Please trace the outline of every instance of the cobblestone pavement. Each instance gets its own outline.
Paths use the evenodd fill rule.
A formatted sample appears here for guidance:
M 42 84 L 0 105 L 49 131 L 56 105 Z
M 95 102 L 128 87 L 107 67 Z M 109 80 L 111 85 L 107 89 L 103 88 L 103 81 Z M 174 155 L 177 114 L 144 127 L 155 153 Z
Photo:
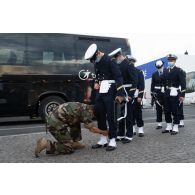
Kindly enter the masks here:
M 99 149 L 95 150 L 91 149 L 91 144 L 95 144 L 98 139 L 98 135 L 90 133 L 87 129 L 83 129 L 83 141 L 86 145 L 85 149 L 74 151 L 76 152 L 70 155 L 48 156 L 43 152 L 39 158 L 35 158 L 33 154 L 36 141 L 39 137 L 45 136 L 52 139 L 51 134 L 39 133 L 33 133 L 22 135 L 14 135 L 4 136 L 0 137 L 0 162 L 8 162 L 12 163 L 16 162 L 47 163 L 82 163 L 80 162 L 86 163 L 90 162 L 95 163 L 99 162 L 112 163 L 149 163 L 156 162 L 160 163 L 171 162 L 179 163 L 190 162 L 195 162 L 195 120 L 191 118 L 189 119 L 187 118 L 185 122 L 185 128 L 180 129 L 180 133 L 174 136 L 169 134 L 162 134 L 160 130 L 155 130 L 155 123 L 151 122 L 145 123 L 145 137 L 142 138 L 135 136 L 132 143 L 126 144 L 118 143 L 118 146 L 116 150 L 111 152 L 106 152 L 105 149 Z
M 91 149 L 91 144 L 95 143 L 99 136 L 90 133 L 86 130 L 83 130 L 83 141 L 86 145 L 86 148 L 82 150 L 78 150 L 74 153 L 70 155 L 50 156 L 46 156 L 43 152 L 40 158 L 34 158 L 33 152 L 35 145 L 36 139 L 42 136 L 50 137 L 51 136 L 44 133 L 29 134 L 25 135 L 7 136 L 0 138 L 0 162 L 31 162 L 35 163 L 48 162 L 72 162 L 76 163 L 83 162 L 128 162 L 142 163 L 151 162 L 195 162 L 195 132 L 194 128 L 195 124 L 195 121 L 188 121 L 188 125 L 185 129 L 181 129 L 179 134 L 175 136 L 172 136 L 168 134 L 161 134 L 160 130 L 155 130 L 154 124 L 146 124 L 145 129 L 145 137 L 141 138 L 135 136 L 133 142 L 125 145 L 121 143 L 118 143 L 118 149 L 112 152 L 106 152 L 105 149 L 101 149 L 95 150 Z

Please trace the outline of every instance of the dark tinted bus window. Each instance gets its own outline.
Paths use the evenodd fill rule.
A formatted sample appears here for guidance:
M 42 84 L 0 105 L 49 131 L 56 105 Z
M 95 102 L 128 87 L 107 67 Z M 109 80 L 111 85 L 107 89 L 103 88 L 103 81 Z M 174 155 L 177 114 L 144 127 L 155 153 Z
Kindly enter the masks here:
M 54 34 L 29 34 L 27 35 L 28 55 L 28 59 L 29 65 L 58 65 L 74 64 L 76 59 L 75 60 L 75 55 L 74 38 L 72 35 Z
M 25 62 L 25 34 L 0 34 L 0 65 L 23 65 Z
M 116 38 L 101 37 L 85 36 L 78 36 L 77 39 L 76 44 L 77 54 L 77 58 L 81 64 L 87 63 L 85 59 L 84 61 L 84 55 L 86 50 L 89 46 L 90 44 L 95 43 L 96 43 L 99 49 L 100 50 L 107 54 L 116 49 L 120 47 L 121 48 L 122 48 L 124 55 L 130 55 L 130 47 L 126 39 Z

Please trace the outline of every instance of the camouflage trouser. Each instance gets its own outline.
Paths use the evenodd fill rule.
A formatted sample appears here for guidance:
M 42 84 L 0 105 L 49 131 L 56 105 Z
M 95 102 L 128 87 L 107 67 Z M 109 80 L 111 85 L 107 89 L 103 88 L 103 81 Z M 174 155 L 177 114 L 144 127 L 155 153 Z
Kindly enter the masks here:
M 55 151 L 60 154 L 64 154 L 69 153 L 67 150 L 68 148 L 68 151 L 71 146 L 71 142 L 80 141 L 82 139 L 81 134 L 81 130 L 80 123 L 75 125 L 74 126 L 64 127 L 61 129 L 56 129 L 55 127 L 49 126 L 48 129 L 51 134 L 57 141 L 56 143 L 52 143 L 53 146 L 52 149 L 54 153 Z

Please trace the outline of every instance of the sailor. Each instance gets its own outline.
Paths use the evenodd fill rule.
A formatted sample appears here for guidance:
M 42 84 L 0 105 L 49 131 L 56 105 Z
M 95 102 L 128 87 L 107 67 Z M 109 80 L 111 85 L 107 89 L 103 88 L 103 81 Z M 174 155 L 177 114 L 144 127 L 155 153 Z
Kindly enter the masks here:
M 185 127 L 184 126 L 184 114 L 183 107 L 183 103 L 181 103 L 179 109 L 179 118 L 180 122 L 178 127 L 181 128 Z
M 136 70 L 134 66 L 131 66 L 129 60 L 122 54 L 122 50 L 120 47 L 109 54 L 109 56 L 113 58 L 119 66 L 123 77 L 123 85 L 126 97 L 125 110 L 125 115 L 123 116 L 121 116 L 121 120 L 119 122 L 119 129 L 117 139 L 119 141 L 121 140 L 123 144 L 129 143 L 132 141 L 133 137 L 133 106 L 132 104 L 134 100 L 134 94 L 137 86 L 138 80 L 137 74 Z M 126 129 L 126 133 L 125 131 Z
M 142 115 L 142 102 L 144 94 L 145 84 L 144 76 L 143 71 L 142 71 L 137 68 L 135 68 L 137 72 L 138 80 L 137 88 L 134 95 L 135 100 L 134 98 L 133 109 L 133 131 L 135 136 L 136 134 L 136 128 L 135 124 L 137 124 L 138 130 L 138 135 L 139 137 L 143 137 L 144 136 L 144 132 L 143 127 L 144 127 L 144 123 Z M 133 68 L 137 60 L 133 56 L 129 55 L 126 56 L 126 57 L 129 61 Z
M 183 70 L 175 65 L 176 64 L 177 56 L 173 54 L 169 54 L 167 57 L 168 63 L 168 68 L 166 69 L 165 76 L 165 84 L 164 82 L 165 88 L 165 119 L 167 124 L 167 128 L 161 133 L 167 133 L 171 132 L 171 135 L 175 135 L 179 133 L 178 126 L 180 121 L 179 115 L 179 111 L 180 107 L 183 102 L 185 97 L 186 83 L 185 75 L 183 74 Z M 173 121 L 173 125 L 172 127 L 172 123 Z
M 179 110 L 179 117 L 180 123 L 179 124 L 179 128 L 183 128 L 184 126 L 184 116 L 183 105 L 183 101 L 180 105 Z M 186 72 L 182 70 L 183 74 L 186 80 Z M 181 91 L 181 87 L 180 85 L 180 89 Z
M 92 148 L 95 149 L 99 148 L 106 147 L 106 151 L 110 151 L 115 150 L 117 146 L 116 142 L 117 132 L 117 124 L 114 118 L 114 101 L 118 101 L 120 103 L 123 101 L 124 97 L 123 80 L 121 72 L 117 64 L 113 61 L 112 61 L 110 57 L 98 49 L 97 44 L 91 44 L 87 50 L 84 58 L 94 64 L 96 78 L 94 86 L 95 90 L 99 90 L 96 97 L 94 110 L 97 120 L 98 124 L 98 128 L 103 130 L 107 130 L 107 122 L 108 120 L 109 132 L 109 144 L 106 136 L 102 135 L 96 145 L 92 145 Z
M 164 66 L 164 62 L 162 60 L 158 60 L 157 62 L 156 60 L 155 66 L 157 69 L 157 71 L 153 73 L 152 77 L 151 86 L 151 94 L 152 98 L 155 103 L 156 107 L 156 119 L 157 125 L 156 129 L 162 129 L 162 117 L 164 105 L 164 100 L 165 96 L 164 91 L 165 93 L 164 84 L 164 75 L 165 71 Z

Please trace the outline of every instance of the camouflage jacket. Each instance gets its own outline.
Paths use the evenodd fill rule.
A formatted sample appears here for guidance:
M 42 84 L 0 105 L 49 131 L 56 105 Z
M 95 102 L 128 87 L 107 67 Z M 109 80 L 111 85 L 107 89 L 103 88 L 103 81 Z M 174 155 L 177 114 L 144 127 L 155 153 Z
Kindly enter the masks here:
M 71 126 L 73 126 L 76 124 L 80 123 L 84 123 L 86 127 L 93 127 L 93 113 L 89 105 L 77 102 L 69 102 L 62 104 L 58 107 L 48 116 L 47 121 L 48 126 L 51 126 L 58 130 Z

